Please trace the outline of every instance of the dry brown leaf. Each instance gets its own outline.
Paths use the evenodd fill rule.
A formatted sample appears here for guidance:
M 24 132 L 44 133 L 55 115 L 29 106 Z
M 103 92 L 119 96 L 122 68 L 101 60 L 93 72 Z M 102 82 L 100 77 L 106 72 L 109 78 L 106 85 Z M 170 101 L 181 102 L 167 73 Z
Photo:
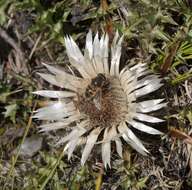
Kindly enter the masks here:
M 163 74 L 167 73 L 168 69 L 170 68 L 172 63 L 174 59 L 178 49 L 180 45 L 180 41 L 178 41 L 174 43 L 173 44 L 168 51 L 168 53 L 165 58 L 161 67 L 161 71 Z
M 100 2 L 100 6 L 103 11 L 107 11 L 108 9 L 108 5 L 107 0 L 101 0 Z
M 171 137 L 175 137 L 176 138 L 184 141 L 185 143 L 190 144 L 192 145 L 192 137 L 187 134 L 186 133 L 181 131 L 177 129 L 172 128 L 169 130 L 169 134 L 170 132 Z

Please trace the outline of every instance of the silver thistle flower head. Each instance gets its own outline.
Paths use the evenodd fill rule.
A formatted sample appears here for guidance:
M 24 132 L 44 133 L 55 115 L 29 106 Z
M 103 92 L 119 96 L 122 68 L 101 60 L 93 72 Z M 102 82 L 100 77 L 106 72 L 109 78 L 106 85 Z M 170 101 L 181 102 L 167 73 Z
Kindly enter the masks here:
M 157 135 L 163 134 L 158 130 L 153 128 L 141 122 L 158 123 L 164 121 L 147 113 L 158 110 L 166 106 L 162 99 L 155 99 L 138 102 L 138 98 L 155 91 L 162 86 L 160 78 L 149 71 L 146 64 L 134 64 L 127 66 L 121 70 L 119 69 L 121 53 L 122 38 L 117 31 L 109 50 L 109 38 L 107 34 L 103 35 L 100 39 L 97 33 L 93 40 L 91 30 L 86 37 L 86 42 L 84 56 L 74 41 L 71 37 L 65 37 L 66 50 L 71 64 L 70 71 L 63 70 L 46 64 L 44 64 L 50 74 L 40 73 L 41 77 L 52 84 L 62 88 L 62 91 L 43 90 L 34 92 L 36 94 L 55 99 L 46 107 L 38 109 L 33 117 L 42 120 L 46 120 L 49 122 L 40 126 L 42 132 L 66 128 L 71 128 L 71 132 L 59 140 L 58 144 L 66 144 L 65 148 L 68 154 L 69 160 L 78 144 L 85 144 L 82 154 L 81 161 L 82 166 L 86 161 L 94 146 L 101 146 L 101 153 L 104 166 L 110 166 L 111 152 L 111 143 L 114 141 L 118 155 L 122 157 L 123 148 L 122 145 L 122 139 L 144 156 L 149 152 L 130 128 L 129 126 L 146 133 Z

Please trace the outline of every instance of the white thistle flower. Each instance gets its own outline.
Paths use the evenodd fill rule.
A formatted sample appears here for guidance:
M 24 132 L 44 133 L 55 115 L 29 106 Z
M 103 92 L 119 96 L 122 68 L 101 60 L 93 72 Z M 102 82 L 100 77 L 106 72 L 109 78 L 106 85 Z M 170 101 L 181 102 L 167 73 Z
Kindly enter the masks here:
M 40 73 L 41 77 L 50 83 L 59 87 L 64 88 L 62 91 L 54 91 L 44 90 L 34 92 L 35 94 L 55 99 L 57 101 L 52 101 L 48 106 L 37 110 L 34 118 L 50 121 L 51 122 L 40 126 L 42 132 L 71 127 L 71 132 L 60 140 L 58 144 L 67 143 L 65 148 L 68 152 L 68 158 L 70 159 L 76 146 L 80 144 L 85 143 L 84 149 L 82 153 L 81 162 L 82 166 L 85 163 L 94 146 L 101 146 L 102 159 L 105 167 L 110 166 L 111 150 L 111 142 L 114 141 L 116 145 L 116 150 L 120 157 L 122 157 L 122 139 L 143 155 L 147 155 L 148 151 L 142 143 L 129 127 L 129 125 L 136 129 L 149 134 L 158 135 L 163 133 L 141 122 L 158 123 L 164 121 L 146 113 L 158 110 L 166 106 L 166 103 L 162 103 L 164 99 L 156 99 L 138 102 L 137 98 L 155 91 L 162 86 L 160 78 L 149 71 L 146 64 L 138 64 L 127 67 L 127 66 L 120 71 L 119 68 L 121 52 L 121 46 L 123 38 L 119 36 L 118 31 L 116 34 L 111 45 L 110 58 L 109 57 L 109 38 L 107 34 L 103 35 L 100 40 L 97 33 L 93 41 L 91 32 L 87 33 L 85 50 L 83 55 L 74 41 L 71 37 L 65 37 L 65 43 L 67 52 L 71 65 L 70 72 L 65 71 L 49 65 L 44 64 L 51 74 Z M 76 72 L 73 72 L 75 67 Z

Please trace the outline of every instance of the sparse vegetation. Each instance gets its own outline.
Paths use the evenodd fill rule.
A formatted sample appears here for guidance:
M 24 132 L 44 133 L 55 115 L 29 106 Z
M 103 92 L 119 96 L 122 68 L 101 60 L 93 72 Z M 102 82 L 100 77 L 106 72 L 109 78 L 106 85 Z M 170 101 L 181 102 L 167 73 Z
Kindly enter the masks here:
M 192 0 L 116 0 L 112 1 L 100 0 L 0 0 L 0 7 L 0 190 L 20 189 L 28 190 L 33 189 L 44 190 L 113 189 L 129 189 L 134 190 L 145 189 L 168 190 L 172 189 L 185 190 L 192 189 L 192 77 Z M 159 140 L 139 133 L 143 140 L 147 141 L 146 146 L 151 153 L 151 157 L 143 157 L 128 147 L 125 151 L 122 160 L 116 155 L 112 155 L 112 169 L 104 170 L 99 157 L 92 157 L 84 167 L 80 166 L 81 149 L 76 151 L 73 157 L 69 162 L 63 151 L 63 147 L 58 148 L 54 146 L 58 132 L 39 134 L 38 127 L 40 121 L 32 120 L 33 111 L 37 108 L 47 104 L 46 100 L 32 95 L 33 91 L 46 88 L 49 84 L 38 77 L 37 73 L 44 70 L 42 62 L 67 66 L 68 62 L 66 55 L 63 35 L 72 35 L 82 49 L 84 48 L 85 36 L 90 28 L 94 31 L 107 32 L 112 39 L 117 29 L 124 36 L 123 49 L 121 61 L 122 66 L 131 62 L 140 60 L 148 63 L 153 72 L 158 73 L 164 78 L 165 87 L 158 93 L 165 97 L 168 104 L 166 111 L 167 123 L 160 127 L 167 133 Z M 50 89 L 55 87 L 49 85 Z

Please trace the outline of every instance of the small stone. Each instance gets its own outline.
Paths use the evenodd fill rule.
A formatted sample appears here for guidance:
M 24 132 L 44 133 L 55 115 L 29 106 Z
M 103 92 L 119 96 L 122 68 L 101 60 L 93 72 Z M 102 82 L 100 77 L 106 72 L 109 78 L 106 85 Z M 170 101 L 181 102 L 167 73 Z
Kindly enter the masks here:
M 42 146 L 43 138 L 37 135 L 30 137 L 25 139 L 24 143 L 21 145 L 20 154 L 21 156 L 30 157 L 34 156 L 41 148 Z

